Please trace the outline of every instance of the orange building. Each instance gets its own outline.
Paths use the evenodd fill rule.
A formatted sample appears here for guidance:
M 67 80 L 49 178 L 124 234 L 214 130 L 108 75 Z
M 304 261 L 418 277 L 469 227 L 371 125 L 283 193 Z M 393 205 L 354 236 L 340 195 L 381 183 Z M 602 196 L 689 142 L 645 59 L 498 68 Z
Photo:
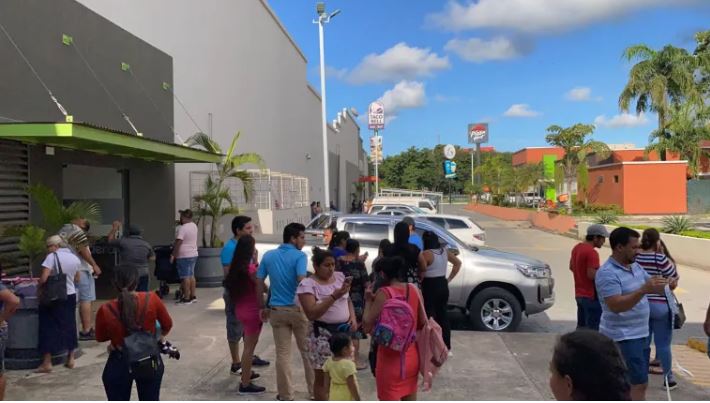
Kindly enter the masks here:
M 625 161 L 589 167 L 589 189 L 587 193 L 588 201 L 593 204 L 609 205 L 614 204 L 622 208 L 624 214 L 683 214 L 687 212 L 687 161 Z
M 554 155 L 559 159 L 564 156 L 564 150 L 559 147 L 528 147 L 515 152 L 512 156 L 512 166 L 519 166 L 527 164 L 537 164 L 543 161 L 543 157 L 546 155 Z

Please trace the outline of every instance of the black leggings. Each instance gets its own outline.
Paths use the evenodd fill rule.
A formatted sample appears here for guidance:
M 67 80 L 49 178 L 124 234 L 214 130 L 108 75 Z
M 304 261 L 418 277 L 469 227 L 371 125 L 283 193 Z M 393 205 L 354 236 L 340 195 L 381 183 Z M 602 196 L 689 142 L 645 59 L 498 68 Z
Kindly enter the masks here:
M 113 350 L 110 354 L 103 372 L 102 379 L 108 401 L 128 401 L 131 397 L 132 386 L 134 382 L 134 378 L 130 373 L 127 362 L 123 359 L 121 353 Z M 160 391 L 164 368 L 161 358 L 157 376 L 151 380 L 135 380 L 138 394 L 138 399 L 142 401 L 156 401 L 160 400 Z
M 431 317 L 441 326 L 443 339 L 448 349 L 451 350 L 451 329 L 448 314 L 448 307 L 449 291 L 447 277 L 424 278 L 422 285 L 422 292 L 424 300 L 424 304 L 427 316 Z

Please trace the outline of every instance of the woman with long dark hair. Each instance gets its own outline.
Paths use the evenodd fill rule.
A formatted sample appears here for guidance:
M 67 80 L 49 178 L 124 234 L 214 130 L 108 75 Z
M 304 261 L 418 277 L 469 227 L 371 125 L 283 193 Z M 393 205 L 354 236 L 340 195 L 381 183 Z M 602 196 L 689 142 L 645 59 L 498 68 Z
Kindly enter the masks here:
M 354 239 L 348 239 L 346 245 L 346 250 L 347 254 L 340 259 L 340 264 L 336 266 L 336 271 L 342 272 L 347 277 L 353 278 L 349 294 L 354 308 L 358 326 L 357 330 L 352 334 L 353 340 L 355 360 L 358 370 L 367 369 L 367 362 L 361 362 L 359 352 L 361 339 L 366 339 L 366 336 L 362 329 L 362 317 L 365 306 L 365 290 L 371 287 L 365 264 L 360 258 L 360 245 L 358 241 Z
M 596 331 L 581 329 L 561 336 L 556 344 L 550 366 L 550 388 L 555 398 L 559 401 L 626 401 L 631 400 L 630 393 L 630 386 L 626 376 L 626 366 L 623 358 L 615 342 L 609 338 Z
M 357 322 L 354 310 L 349 294 L 352 278 L 335 271 L 335 259 L 330 251 L 322 250 L 316 247 L 313 251 L 312 261 L 315 274 L 302 280 L 297 289 L 297 293 L 301 307 L 310 323 L 310 329 L 306 343 L 307 357 L 314 371 L 314 398 L 318 401 L 328 400 L 329 385 L 323 370 L 323 365 L 332 354 L 330 350 L 330 340 L 333 335 L 339 333 L 345 333 L 349 335 L 357 330 Z
M 417 285 L 421 289 L 421 281 L 423 274 L 426 270 L 427 264 L 423 257 L 419 248 L 409 242 L 410 234 L 409 225 L 404 222 L 400 222 L 395 225 L 394 232 L 394 242 L 385 252 L 385 257 L 393 257 L 397 256 L 402 258 L 406 265 L 406 272 L 405 279 L 408 283 L 412 283 Z
M 407 264 L 400 256 L 382 258 L 378 262 L 376 270 L 382 274 L 383 280 L 382 286 L 375 295 L 369 294 L 363 318 L 363 327 L 366 332 L 371 333 L 379 319 L 386 301 L 392 298 L 402 299 L 408 303 L 414 315 L 414 323 L 415 329 L 421 329 L 426 322 L 426 314 L 420 301 L 421 295 L 416 287 L 410 284 L 406 279 L 408 268 Z M 375 373 L 377 393 L 378 399 L 382 401 L 409 400 L 416 400 L 420 358 L 416 345 L 412 342 L 404 352 L 396 351 L 384 345 L 377 346 Z
M 242 366 L 241 381 L 238 392 L 243 395 L 264 393 L 265 388 L 254 384 L 250 381 L 259 377 L 258 373 L 252 373 L 252 368 L 254 353 L 261 331 L 263 322 L 260 317 L 260 299 L 264 296 L 257 294 L 256 281 L 257 266 L 255 256 L 255 239 L 250 235 L 243 235 L 239 240 L 225 281 L 225 285 L 234 303 L 236 317 L 243 326 L 244 349 L 241 362 Z
M 671 390 L 678 387 L 672 372 L 672 356 L 671 347 L 673 331 L 673 316 L 674 310 L 670 307 L 676 303 L 670 292 L 677 287 L 679 277 L 673 260 L 665 253 L 659 233 L 656 229 L 650 228 L 643 231 L 641 242 L 641 252 L 636 255 L 636 262 L 641 265 L 650 276 L 661 276 L 670 280 L 669 285 L 662 294 L 647 294 L 650 309 L 649 330 L 649 345 L 652 338 L 655 345 L 656 357 L 650 365 L 649 372 L 653 374 L 664 375 L 664 382 Z
M 137 267 L 131 266 L 117 266 L 114 271 L 113 283 L 118 293 L 118 297 L 102 305 L 96 313 L 96 340 L 100 342 L 110 341 L 109 349 L 110 353 L 102 375 L 102 379 L 107 398 L 111 401 L 130 401 L 132 385 L 135 380 L 139 400 L 160 401 L 160 391 L 164 370 L 164 366 L 160 354 L 154 357 L 156 366 L 154 376 L 136 378 L 131 370 L 130 364 L 127 358 L 123 353 L 124 343 L 124 338 L 136 331 L 144 331 L 152 334 L 156 334 L 156 321 L 160 324 L 161 336 L 166 336 L 171 330 L 173 325 L 171 317 L 161 299 L 154 292 L 135 292 L 139 278 Z
M 431 317 L 441 326 L 443 339 L 450 352 L 451 350 L 451 329 L 448 317 L 449 284 L 457 275 L 461 267 L 461 262 L 446 246 L 442 246 L 438 236 L 434 233 L 430 231 L 424 231 L 423 236 L 424 251 L 422 254 L 427 264 L 427 268 L 424 274 L 424 278 L 422 282 L 422 292 L 426 311 L 428 316 Z M 448 263 L 451 263 L 453 267 L 450 275 L 446 277 Z

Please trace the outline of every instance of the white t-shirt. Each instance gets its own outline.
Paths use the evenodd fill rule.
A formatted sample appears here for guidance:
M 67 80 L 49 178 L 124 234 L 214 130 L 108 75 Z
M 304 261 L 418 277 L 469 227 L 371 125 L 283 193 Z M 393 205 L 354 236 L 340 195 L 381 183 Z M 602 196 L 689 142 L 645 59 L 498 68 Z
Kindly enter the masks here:
M 41 266 L 52 270 L 51 274 L 56 274 L 58 271 L 56 263 L 58 258 L 62 271 L 66 276 L 67 295 L 77 294 L 74 283 L 74 278 L 77 272 L 80 271 L 81 262 L 71 250 L 66 248 L 61 248 L 57 250 L 56 255 L 52 253 L 48 254 Z
M 178 258 L 190 258 L 198 256 L 198 249 L 197 245 L 198 231 L 197 224 L 190 222 L 180 226 L 177 232 L 176 239 L 183 240 L 176 256 Z

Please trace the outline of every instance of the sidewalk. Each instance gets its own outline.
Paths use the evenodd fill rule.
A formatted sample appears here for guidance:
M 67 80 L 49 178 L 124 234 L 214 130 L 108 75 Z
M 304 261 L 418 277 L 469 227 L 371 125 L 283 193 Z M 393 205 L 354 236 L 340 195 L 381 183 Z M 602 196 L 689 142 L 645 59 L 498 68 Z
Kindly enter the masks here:
M 449 360 L 436 380 L 434 391 L 420 394 L 419 400 L 552 400 L 548 385 L 549 374 L 548 365 L 556 335 L 547 333 L 506 333 L 500 334 L 459 331 L 452 335 L 454 357 Z M 180 361 L 166 360 L 166 370 L 161 394 L 162 400 L 274 400 L 276 395 L 273 345 L 271 329 L 266 325 L 256 353 L 272 362 L 271 366 L 257 370 L 262 376 L 257 383 L 268 388 L 266 394 L 248 398 L 239 396 L 236 391 L 239 378 L 229 374 L 228 348 L 225 339 L 223 304 L 220 288 L 209 289 L 198 289 L 199 303 L 186 306 L 176 306 L 170 300 L 166 300 L 170 312 L 175 322 L 175 328 L 168 338 L 181 349 L 182 357 Z M 77 360 L 77 367 L 71 371 L 60 366 L 51 374 L 34 374 L 28 371 L 9 371 L 6 396 L 7 400 L 105 400 L 101 376 L 106 356 L 105 345 L 94 342 L 81 342 L 85 354 Z M 676 356 L 683 367 L 691 369 L 700 384 L 710 385 L 710 362 L 704 354 L 690 350 Z M 679 376 L 680 388 L 673 392 L 673 400 L 710 400 L 710 388 L 693 385 Z M 303 372 L 299 354 L 293 353 L 292 364 L 298 399 L 308 399 L 303 382 Z M 374 380 L 369 371 L 360 371 L 359 376 L 362 398 L 368 400 L 376 400 Z M 649 400 L 667 400 L 659 377 L 652 377 L 648 395 Z M 138 399 L 134 390 L 133 399 Z

